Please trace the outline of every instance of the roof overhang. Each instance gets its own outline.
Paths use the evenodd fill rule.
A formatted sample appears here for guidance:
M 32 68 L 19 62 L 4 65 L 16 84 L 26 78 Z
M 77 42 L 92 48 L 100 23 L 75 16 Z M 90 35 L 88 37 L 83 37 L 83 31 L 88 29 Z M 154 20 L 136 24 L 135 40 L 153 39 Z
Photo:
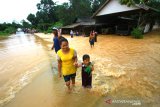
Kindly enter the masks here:
M 135 6 L 131 6 L 129 7 L 125 5 L 121 5 L 118 0 L 106 0 L 106 2 L 92 15 L 92 19 L 93 18 L 97 16 L 100 16 L 113 14 L 125 12 L 136 10 L 139 10 L 140 8 Z

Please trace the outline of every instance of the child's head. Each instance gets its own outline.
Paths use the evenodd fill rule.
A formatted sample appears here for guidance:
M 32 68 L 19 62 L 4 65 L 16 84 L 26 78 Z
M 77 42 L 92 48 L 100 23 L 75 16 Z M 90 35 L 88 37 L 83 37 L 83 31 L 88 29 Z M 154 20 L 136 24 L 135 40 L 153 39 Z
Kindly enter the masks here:
M 86 55 L 83 55 L 83 63 L 86 65 L 88 65 L 90 61 L 90 56 L 88 54 L 84 54 Z

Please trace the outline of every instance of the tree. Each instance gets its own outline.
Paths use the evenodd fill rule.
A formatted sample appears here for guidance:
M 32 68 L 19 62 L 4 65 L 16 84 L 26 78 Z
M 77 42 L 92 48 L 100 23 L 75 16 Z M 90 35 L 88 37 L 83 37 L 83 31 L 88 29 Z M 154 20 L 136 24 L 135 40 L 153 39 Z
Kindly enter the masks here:
M 107 0 L 91 0 L 92 4 L 91 3 L 92 9 L 92 13 L 93 13 L 98 10 L 98 9 L 102 4 L 103 6 L 103 3 Z
M 38 13 L 36 14 L 40 14 L 43 15 L 42 20 L 43 18 L 44 22 L 53 22 L 57 21 L 56 15 L 55 12 L 55 7 L 56 3 L 55 3 L 51 0 L 41 0 L 40 3 L 37 4 Z M 45 15 L 45 17 L 43 16 Z
M 100 4 L 99 0 L 94 0 L 92 4 L 92 11 L 93 13 L 98 9 Z
M 11 25 L 11 23 L 6 23 L 0 24 L 0 36 L 3 35 L 1 36 L 5 35 L 9 35 L 16 32 L 16 29 L 22 27 L 21 25 L 13 21 Z
M 31 24 L 30 24 L 24 20 L 21 21 L 23 28 L 30 28 L 31 26 Z
M 139 4 L 137 5 L 141 5 L 149 8 L 151 10 L 146 12 L 142 14 L 141 14 L 140 18 L 140 22 L 138 26 L 139 27 L 143 26 L 149 23 L 150 25 L 150 31 L 152 30 L 153 26 L 155 23 L 156 22 L 158 22 L 160 25 L 160 18 L 159 20 L 160 14 L 160 1 L 158 0 L 120 0 L 120 2 L 123 6 L 123 4 L 129 6 Z
M 32 25 L 32 27 L 37 28 L 43 31 L 47 30 L 47 29 L 52 27 L 53 24 L 54 26 L 56 22 L 61 23 L 61 25 L 67 25 L 72 23 L 76 18 L 81 17 L 90 17 L 93 13 L 93 12 L 97 10 L 101 4 L 102 4 L 107 0 L 68 0 L 71 2 L 67 3 L 63 3 L 62 5 L 58 5 L 54 2 L 51 0 L 41 0 L 40 3 L 37 4 L 37 8 L 38 10 L 36 14 L 37 15 L 31 14 L 28 15 L 27 19 Z
M 38 25 L 38 21 L 35 15 L 33 14 L 29 14 L 27 18 L 27 19 L 32 25 L 32 27 L 36 27 Z
M 78 17 L 85 17 L 83 16 L 88 17 L 92 15 L 91 7 L 91 3 L 90 0 L 70 0 L 71 10 L 73 14 L 73 17 L 77 18 Z
M 72 11 L 70 7 L 69 3 L 64 3 L 61 5 L 57 5 L 56 8 L 56 13 L 57 17 L 59 20 L 60 23 L 61 21 L 63 25 L 67 25 L 72 23 L 74 19 Z
M 44 31 L 48 30 L 49 27 L 53 25 L 52 24 L 56 22 L 57 21 L 58 21 L 57 17 L 55 13 L 55 11 L 56 3 L 55 3 L 51 0 L 41 0 L 40 3 L 37 4 L 37 8 L 38 10 L 36 14 L 36 19 L 38 23 L 37 26 L 40 30 Z

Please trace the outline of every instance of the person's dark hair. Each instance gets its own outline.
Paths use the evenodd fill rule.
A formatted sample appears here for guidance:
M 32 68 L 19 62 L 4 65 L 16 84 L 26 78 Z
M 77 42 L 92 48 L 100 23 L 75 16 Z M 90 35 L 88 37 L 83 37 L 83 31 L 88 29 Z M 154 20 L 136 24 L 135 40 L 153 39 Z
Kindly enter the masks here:
M 53 33 L 55 37 L 58 37 L 58 31 L 56 30 L 54 30 Z
M 84 54 L 83 57 L 83 61 L 89 58 L 90 60 L 90 56 L 88 54 Z
M 60 44 L 61 46 L 62 42 L 67 42 L 68 44 L 68 40 L 65 38 L 61 38 L 60 40 Z
M 61 36 L 58 37 L 59 41 L 61 41 L 61 39 L 67 39 L 65 37 Z

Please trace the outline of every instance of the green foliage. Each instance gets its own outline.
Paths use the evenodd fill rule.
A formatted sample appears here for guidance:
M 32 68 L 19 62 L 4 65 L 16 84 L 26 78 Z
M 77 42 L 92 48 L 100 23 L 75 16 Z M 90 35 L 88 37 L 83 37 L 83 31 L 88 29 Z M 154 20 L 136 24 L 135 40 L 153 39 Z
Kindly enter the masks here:
M 137 39 L 142 39 L 143 37 L 143 35 L 142 30 L 141 30 L 138 28 L 134 28 L 132 32 L 131 33 L 132 36 Z
M 7 23 L 0 24 L 0 36 L 6 36 L 16 32 L 16 29 L 21 27 L 21 25 L 14 22 L 11 23 L 13 24 Z
M 130 6 L 133 5 L 133 0 L 120 0 L 120 2 L 123 6 L 124 5 Z
M 4 30 L 5 31 L 0 31 L 0 36 L 7 36 L 16 32 L 16 28 L 13 27 L 9 27 Z
M 31 14 L 29 14 L 27 18 L 28 21 L 32 24 L 32 28 L 40 29 L 40 31 L 47 31 L 47 30 L 52 24 L 50 23 L 53 23 L 57 21 L 57 15 L 55 14 L 55 10 L 56 4 L 51 0 L 41 0 L 40 3 L 37 4 L 37 8 L 38 10 L 36 14 L 37 15 Z
M 47 31 L 44 31 L 45 34 L 50 33 L 52 33 L 52 27 L 49 27 Z
M 48 33 L 52 33 L 52 29 L 48 29 L 47 32 Z
M 37 4 L 38 11 L 37 11 L 36 15 L 31 14 L 27 16 L 28 21 L 30 21 L 33 27 L 34 27 L 43 31 L 45 31 L 51 26 L 45 26 L 47 22 L 49 25 L 50 23 L 61 22 L 63 26 L 64 25 L 67 25 L 73 23 L 74 20 L 79 17 L 89 17 L 93 14 L 93 10 L 91 9 L 95 8 L 98 9 L 99 5 L 101 5 L 103 1 L 104 3 L 105 1 L 106 0 L 68 0 L 71 2 L 67 3 L 63 3 L 62 5 L 58 5 L 54 2 L 51 0 L 41 0 L 40 3 Z M 93 4 L 97 2 L 98 2 L 98 4 Z M 93 1 L 97 1 L 95 2 Z
M 141 4 L 145 6 L 148 6 L 149 8 L 149 10 L 145 12 L 136 18 L 139 18 L 140 20 L 138 27 L 141 27 L 147 25 L 145 24 L 150 24 L 150 27 L 149 31 L 152 31 L 153 26 L 156 21 L 160 26 L 160 17 L 159 19 L 160 15 L 160 0 L 119 0 L 121 4 L 128 5 L 128 6 L 137 4 Z
M 54 27 L 59 28 L 63 26 L 63 25 L 62 21 L 60 21 L 56 22 L 53 26 Z
M 71 10 L 75 18 L 84 16 L 88 17 L 86 16 L 91 16 L 92 15 L 91 10 L 91 4 L 90 0 L 70 0 L 71 8 Z
M 30 14 L 27 16 L 27 20 L 31 23 L 32 27 L 36 27 L 38 24 L 38 22 L 36 16 L 34 14 Z
M 57 17 L 55 13 L 55 9 L 56 5 L 52 0 L 41 0 L 40 3 L 37 4 L 38 12 L 36 14 L 36 18 L 38 22 L 38 26 L 39 25 L 43 26 L 43 29 L 41 30 L 45 30 L 49 28 L 52 22 L 53 23 L 57 21 Z
M 8 36 L 10 34 L 3 32 L 0 31 L 0 37 L 3 36 Z
M 25 28 L 31 28 L 31 24 L 30 24 L 24 20 L 22 20 L 21 23 L 22 23 L 22 27 Z
M 9 28 L 6 28 L 4 32 L 10 34 L 15 33 L 16 32 L 16 28 L 12 27 L 7 27 Z
M 92 4 L 92 11 L 93 13 L 96 12 L 96 11 L 99 7 L 100 3 L 99 0 L 94 0 Z

